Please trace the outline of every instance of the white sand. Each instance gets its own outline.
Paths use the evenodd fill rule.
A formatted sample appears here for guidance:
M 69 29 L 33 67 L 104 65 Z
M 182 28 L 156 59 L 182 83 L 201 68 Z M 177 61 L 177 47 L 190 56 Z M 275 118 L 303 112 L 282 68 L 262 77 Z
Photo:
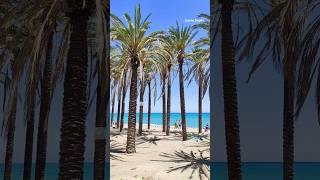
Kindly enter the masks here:
M 151 129 L 147 131 L 147 125 L 143 124 L 143 136 L 136 136 L 136 153 L 132 154 L 128 154 L 125 152 L 126 146 L 126 129 L 120 134 L 119 130 L 111 128 L 111 133 L 110 137 L 111 143 L 111 174 L 110 176 L 112 180 L 175 180 L 198 179 L 209 179 L 209 158 L 210 154 L 209 150 L 210 146 L 209 132 L 200 134 L 197 133 L 197 128 L 188 128 L 188 141 L 182 141 L 181 130 L 175 130 L 172 126 L 170 136 L 166 136 L 164 131 L 162 133 L 162 126 L 158 125 L 151 125 Z

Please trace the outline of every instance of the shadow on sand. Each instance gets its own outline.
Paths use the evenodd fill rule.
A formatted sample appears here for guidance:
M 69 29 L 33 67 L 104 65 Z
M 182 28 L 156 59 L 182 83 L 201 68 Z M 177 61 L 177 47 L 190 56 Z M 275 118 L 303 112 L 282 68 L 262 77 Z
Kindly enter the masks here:
M 173 162 L 179 164 L 179 165 L 171 167 L 166 172 L 170 173 L 174 171 L 180 171 L 182 174 L 185 170 L 190 169 L 192 169 L 192 173 L 190 175 L 190 179 L 192 179 L 195 174 L 196 171 L 200 172 L 199 173 L 199 178 L 200 180 L 205 179 L 210 179 L 209 166 L 210 164 L 209 157 L 204 157 L 202 152 L 200 151 L 199 150 L 199 154 L 192 151 L 189 153 L 183 152 L 185 151 L 179 150 L 181 151 L 176 151 L 172 154 L 165 153 L 161 153 L 160 156 L 167 158 L 169 160 L 150 160 L 152 161 L 169 162 Z
M 157 145 L 157 141 L 161 141 L 160 140 L 157 136 L 152 137 L 142 136 L 141 138 L 141 136 L 137 139 L 136 144 L 136 145 L 140 145 L 146 143 Z
M 118 143 L 113 140 L 111 140 L 110 145 L 110 158 L 113 160 L 123 161 L 121 157 L 114 154 L 115 153 L 125 153 L 126 151 L 125 147 L 122 145 Z

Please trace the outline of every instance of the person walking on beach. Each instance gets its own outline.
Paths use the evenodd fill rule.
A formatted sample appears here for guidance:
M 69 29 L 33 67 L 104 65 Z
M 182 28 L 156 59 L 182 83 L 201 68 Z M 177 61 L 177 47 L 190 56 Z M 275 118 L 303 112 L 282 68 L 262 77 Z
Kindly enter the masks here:
M 178 127 L 178 125 L 177 120 L 174 125 L 174 128 L 177 129 Z
M 115 128 L 115 123 L 116 122 L 112 121 L 112 127 Z

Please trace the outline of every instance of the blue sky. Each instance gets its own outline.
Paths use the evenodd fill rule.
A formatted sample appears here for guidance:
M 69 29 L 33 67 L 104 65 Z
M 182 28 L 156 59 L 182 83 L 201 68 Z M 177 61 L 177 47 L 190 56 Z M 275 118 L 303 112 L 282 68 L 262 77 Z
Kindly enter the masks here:
M 203 13 L 209 14 L 210 10 L 209 6 L 211 1 L 207 0 L 202 0 L 200 1 L 190 0 L 133 0 L 111 0 L 111 13 L 112 13 L 122 18 L 124 13 L 129 13 L 130 16 L 133 16 L 134 11 L 134 7 L 140 4 L 142 16 L 145 17 L 151 13 L 150 21 L 152 22 L 149 32 L 160 30 L 167 30 L 170 26 L 174 26 L 177 21 L 183 26 L 194 25 L 196 22 L 188 22 L 185 20 L 192 19 L 200 19 L 196 17 L 198 14 Z M 188 87 L 185 81 L 185 90 L 186 108 L 186 112 L 198 112 L 198 87 L 196 83 L 191 83 Z M 178 77 L 177 75 L 173 80 L 172 85 L 172 107 L 171 112 L 180 112 L 179 88 Z M 210 112 L 210 106 L 208 92 L 207 92 L 203 100 L 203 112 Z M 162 112 L 162 102 L 160 98 L 152 108 L 152 112 Z M 199 38 L 207 35 L 204 31 L 199 31 L 196 38 Z M 146 107 L 147 103 L 147 97 L 145 96 L 145 100 L 144 105 Z M 157 87 L 158 91 L 158 96 L 160 93 L 160 87 Z M 147 108 L 146 108 L 144 108 L 144 112 L 147 112 Z M 126 103 L 126 110 L 128 107 L 128 103 Z M 160 82 L 157 82 L 158 86 L 160 85 Z M 145 94 L 147 94 L 147 90 Z M 127 97 L 129 96 L 127 93 Z

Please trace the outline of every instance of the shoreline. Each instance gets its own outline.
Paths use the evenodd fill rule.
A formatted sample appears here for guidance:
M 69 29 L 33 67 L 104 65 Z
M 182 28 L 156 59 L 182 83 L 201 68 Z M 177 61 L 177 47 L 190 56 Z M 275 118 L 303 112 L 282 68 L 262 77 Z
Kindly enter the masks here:
M 150 130 L 162 130 L 162 125 L 154 124 L 150 124 Z M 198 132 L 198 127 L 186 127 L 187 129 L 187 131 L 188 133 L 190 129 L 190 132 Z M 177 132 L 182 131 L 182 128 L 175 128 L 174 126 L 170 126 L 170 131 L 175 131 Z M 142 127 L 143 130 L 148 130 L 148 124 L 143 124 Z M 210 129 L 206 132 L 204 128 L 202 128 L 202 133 L 209 133 L 210 133 Z M 124 124 L 123 128 L 126 129 L 127 129 L 128 125 L 129 124 L 125 123 Z M 116 129 L 118 128 L 113 128 L 111 124 L 110 126 L 110 129 Z M 136 124 L 136 129 L 138 129 L 139 125 L 140 124 Z

